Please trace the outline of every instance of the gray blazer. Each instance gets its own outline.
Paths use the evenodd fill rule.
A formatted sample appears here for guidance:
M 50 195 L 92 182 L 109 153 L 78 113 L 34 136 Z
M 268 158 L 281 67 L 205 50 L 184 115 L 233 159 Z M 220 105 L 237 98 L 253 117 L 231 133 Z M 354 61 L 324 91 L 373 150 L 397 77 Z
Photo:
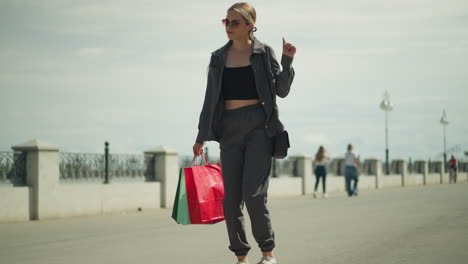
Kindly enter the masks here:
M 287 96 L 294 78 L 295 74 L 292 64 L 293 58 L 288 56 L 282 55 L 281 63 L 283 70 L 281 71 L 272 48 L 256 39 L 253 43 L 253 52 L 250 58 L 250 63 L 254 70 L 255 82 L 259 98 L 266 114 L 265 130 L 268 136 L 272 137 L 278 132 L 285 129 L 279 118 L 278 108 L 276 102 L 276 95 L 283 98 Z M 198 133 L 196 140 L 197 143 L 214 140 L 219 142 L 220 136 L 220 126 L 223 110 L 224 112 L 224 99 L 222 98 L 221 87 L 222 76 L 228 49 L 231 45 L 233 41 L 229 41 L 227 44 L 212 53 L 209 66 L 206 92 L 202 110 L 199 118 Z M 270 63 L 270 67 L 267 67 L 267 63 Z

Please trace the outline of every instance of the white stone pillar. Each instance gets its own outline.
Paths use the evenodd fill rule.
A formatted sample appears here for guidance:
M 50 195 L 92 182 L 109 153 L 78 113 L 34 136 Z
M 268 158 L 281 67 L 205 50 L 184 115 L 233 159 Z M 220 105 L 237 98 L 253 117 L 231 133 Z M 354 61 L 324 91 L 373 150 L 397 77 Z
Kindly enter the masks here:
M 428 162 L 424 161 L 420 161 L 422 162 L 421 167 L 422 165 L 423 182 L 424 185 L 428 184 L 427 183 L 427 177 L 429 173 L 429 166 Z
M 297 163 L 297 168 L 298 176 L 301 177 L 302 181 L 301 186 L 301 194 L 304 195 L 308 193 L 311 193 L 313 189 L 312 176 L 312 157 L 305 153 L 297 153 L 295 154 L 290 156 L 290 160 L 295 160 Z
M 382 183 L 381 178 L 383 173 L 381 161 L 375 158 L 369 158 L 365 160 L 364 164 L 366 164 L 368 172 L 368 175 L 374 175 L 375 177 L 375 188 L 378 189 L 382 187 Z
M 439 172 L 440 178 L 440 184 L 443 184 L 444 171 L 445 167 L 444 166 L 444 162 L 442 161 L 434 161 L 434 162 L 436 165 L 437 171 Z
M 55 192 L 59 184 L 59 158 L 58 154 L 59 146 L 35 139 L 12 147 L 13 151 L 20 151 L 26 153 L 26 184 L 28 185 L 30 192 L 30 219 L 34 220 L 38 220 L 56 215 L 54 203 L 52 194 Z
M 145 155 L 155 155 L 155 166 L 154 171 L 156 175 L 156 180 L 160 182 L 160 208 L 169 208 L 173 206 L 174 197 L 175 197 L 179 174 L 179 157 L 177 151 L 168 148 L 164 146 L 159 146 L 152 149 L 145 151 Z
M 382 162 L 380 160 L 376 160 L 376 172 L 375 170 L 376 178 L 376 189 L 377 189 L 383 188 L 383 184 L 384 186 L 382 179 L 383 175 L 383 171 Z

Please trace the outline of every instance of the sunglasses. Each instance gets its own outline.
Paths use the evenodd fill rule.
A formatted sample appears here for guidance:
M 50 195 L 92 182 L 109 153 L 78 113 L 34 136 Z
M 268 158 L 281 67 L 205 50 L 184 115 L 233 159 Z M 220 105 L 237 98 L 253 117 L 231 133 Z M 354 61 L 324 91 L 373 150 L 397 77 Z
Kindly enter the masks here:
M 235 27 L 239 26 L 242 22 L 241 22 L 238 20 L 232 20 L 232 21 L 226 18 L 224 19 L 222 19 L 222 24 L 224 24 L 227 28 L 228 26 Z M 247 22 L 246 24 L 248 24 Z

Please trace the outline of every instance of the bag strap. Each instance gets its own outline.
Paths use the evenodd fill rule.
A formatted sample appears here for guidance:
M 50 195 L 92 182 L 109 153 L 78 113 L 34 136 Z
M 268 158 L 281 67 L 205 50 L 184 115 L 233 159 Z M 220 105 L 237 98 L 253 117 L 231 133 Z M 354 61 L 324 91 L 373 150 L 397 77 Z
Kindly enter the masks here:
M 208 158 L 204 152 L 202 153 L 204 154 L 200 155 L 204 157 L 205 158 L 201 160 L 204 161 L 204 165 L 208 165 L 208 163 L 209 165 Z M 200 156 L 194 156 L 191 165 L 192 163 L 192 167 L 195 166 L 196 166 L 196 161 L 198 159 L 196 158 Z

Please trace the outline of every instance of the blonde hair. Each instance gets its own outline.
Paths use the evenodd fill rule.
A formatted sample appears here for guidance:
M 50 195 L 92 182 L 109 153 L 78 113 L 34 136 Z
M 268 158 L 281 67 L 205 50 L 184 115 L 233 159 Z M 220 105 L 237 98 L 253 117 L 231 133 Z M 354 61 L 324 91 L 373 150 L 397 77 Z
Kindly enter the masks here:
M 247 24 L 254 24 L 256 21 L 256 12 L 253 6 L 246 2 L 238 2 L 240 3 L 236 3 L 229 8 L 228 11 L 234 11 L 238 13 L 243 17 Z M 249 38 L 254 41 L 255 37 L 253 33 L 254 32 L 256 28 L 254 28 L 249 31 Z

